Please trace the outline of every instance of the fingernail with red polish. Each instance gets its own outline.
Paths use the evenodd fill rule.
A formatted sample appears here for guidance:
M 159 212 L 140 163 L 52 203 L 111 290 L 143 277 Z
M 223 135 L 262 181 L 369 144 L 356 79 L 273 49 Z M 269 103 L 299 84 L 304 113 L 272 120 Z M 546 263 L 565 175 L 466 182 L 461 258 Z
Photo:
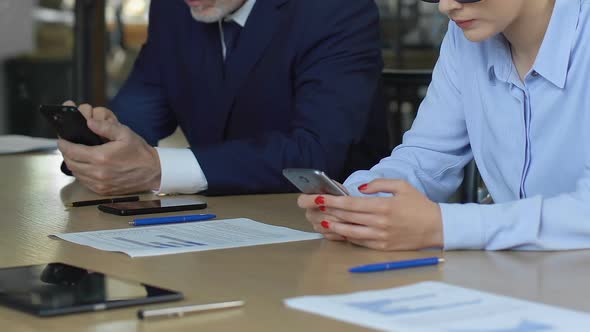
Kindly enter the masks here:
M 326 207 L 324 206 L 320 206 L 319 209 L 320 211 L 325 212 L 326 211 Z
M 322 196 L 318 196 L 314 201 L 316 205 L 324 205 L 325 203 L 325 198 Z
M 329 222 L 324 220 L 324 221 L 321 222 L 321 226 L 325 229 L 329 229 L 330 227 L 330 226 Z
M 364 185 L 360 185 L 358 188 L 359 191 L 363 191 L 367 189 L 368 188 L 368 184 L 362 184 Z

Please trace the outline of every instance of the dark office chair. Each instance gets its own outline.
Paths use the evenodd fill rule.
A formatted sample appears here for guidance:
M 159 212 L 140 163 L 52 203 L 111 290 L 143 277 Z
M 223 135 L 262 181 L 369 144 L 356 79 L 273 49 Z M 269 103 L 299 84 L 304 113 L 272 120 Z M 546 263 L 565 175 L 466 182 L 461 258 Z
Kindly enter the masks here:
M 410 129 L 420 104 L 425 96 L 427 88 L 431 81 L 432 77 L 432 70 L 397 70 L 385 69 L 382 74 L 383 88 L 387 107 L 386 112 L 389 134 L 390 149 L 402 143 L 403 134 Z
M 392 149 L 401 143 L 403 135 L 410 128 L 419 108 L 420 104 L 426 93 L 429 84 L 432 78 L 432 70 L 392 70 L 388 69 L 383 71 L 382 77 L 387 108 L 387 119 L 389 134 L 389 142 Z M 457 194 L 457 201 L 464 203 L 490 203 L 491 199 L 480 176 L 474 161 L 472 160 L 465 168 L 463 182 Z
M 39 104 L 56 104 L 71 98 L 70 92 L 72 88 L 72 62 L 68 59 L 51 58 L 40 56 L 19 56 L 7 59 L 4 63 L 0 63 L 0 69 L 4 74 L 6 79 L 5 92 L 5 105 L 0 105 L 0 109 L 6 109 L 7 133 L 52 138 L 56 137 L 55 130 L 39 113 Z
M 471 160 L 467 165 L 464 170 L 464 177 L 463 182 L 461 186 L 461 203 L 467 203 L 492 204 L 493 200 L 486 187 L 481 177 L 477 168 L 474 160 Z

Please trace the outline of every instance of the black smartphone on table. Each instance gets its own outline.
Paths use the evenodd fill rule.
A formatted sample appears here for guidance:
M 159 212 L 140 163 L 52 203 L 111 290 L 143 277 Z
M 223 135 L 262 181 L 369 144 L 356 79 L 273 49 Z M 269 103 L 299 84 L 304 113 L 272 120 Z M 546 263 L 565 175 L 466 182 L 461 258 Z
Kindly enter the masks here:
M 283 175 L 304 194 L 327 194 L 339 196 L 347 196 L 348 194 L 344 188 L 334 180 L 330 178 L 322 171 L 314 169 L 296 168 L 288 168 L 283 170 Z
M 98 209 L 104 212 L 122 216 L 157 213 L 158 213 L 205 209 L 207 206 L 206 202 L 200 200 L 177 198 L 164 198 L 157 200 L 153 200 L 129 202 L 111 203 L 98 205 Z
M 80 312 L 97 311 L 143 304 L 180 300 L 184 298 L 182 293 L 134 281 L 121 279 L 98 272 L 85 269 L 63 263 L 52 263 L 48 264 L 4 268 L 0 268 L 0 304 L 15 309 L 43 317 L 55 316 Z
M 103 139 L 88 128 L 86 119 L 75 106 L 51 105 L 40 105 L 40 112 L 51 124 L 57 132 L 58 136 L 68 141 L 89 146 L 99 145 L 104 143 Z

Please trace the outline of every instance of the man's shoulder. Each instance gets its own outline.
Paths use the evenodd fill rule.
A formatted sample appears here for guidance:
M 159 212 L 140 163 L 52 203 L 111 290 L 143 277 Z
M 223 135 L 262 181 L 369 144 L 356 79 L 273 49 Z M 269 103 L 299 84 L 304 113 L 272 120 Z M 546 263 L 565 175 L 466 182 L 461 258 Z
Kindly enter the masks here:
M 190 11 L 186 3 L 182 0 L 151 0 L 150 7 L 150 13 L 151 17 L 155 16 L 167 19 L 171 19 L 178 18 L 179 15 L 187 15 Z
M 183 1 L 185 0 L 151 0 L 150 5 L 153 8 L 160 10 L 166 11 L 182 9 L 188 9 L 188 5 Z
M 338 13 L 354 11 L 364 7 L 367 10 L 374 10 L 376 7 L 374 0 L 320 0 L 322 1 L 314 0 L 283 0 L 289 3 L 289 5 L 300 10 L 305 10 L 309 14 L 313 15 L 315 13 L 327 13 L 338 14 Z M 265 0 L 257 0 L 261 2 Z
M 343 25 L 354 28 L 355 27 L 373 25 L 379 20 L 379 13 L 374 0 L 275 0 L 271 0 L 279 2 L 282 1 L 289 9 L 289 15 L 294 21 L 304 25 L 306 30 L 312 32 L 312 34 L 322 34 L 328 31 L 333 31 L 335 26 L 339 26 L 338 30 L 340 31 Z

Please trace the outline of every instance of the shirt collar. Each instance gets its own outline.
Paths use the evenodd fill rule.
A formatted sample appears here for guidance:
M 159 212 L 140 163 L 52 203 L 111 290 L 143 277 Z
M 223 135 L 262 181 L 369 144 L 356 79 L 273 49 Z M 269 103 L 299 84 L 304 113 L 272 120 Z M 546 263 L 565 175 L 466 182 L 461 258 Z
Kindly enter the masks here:
M 495 80 L 496 78 L 506 82 L 509 80 L 511 74 L 512 64 L 511 55 L 508 42 L 502 34 L 498 34 L 485 43 L 486 51 L 488 58 L 488 73 L 490 80 Z
M 244 27 L 245 26 L 251 12 L 256 2 L 256 0 L 246 0 L 246 2 L 237 10 L 223 19 L 226 21 L 232 21 L 232 20 L 242 27 Z
M 532 69 L 560 88 L 564 88 L 565 84 L 574 42 L 581 9 L 581 0 L 557 0 L 554 9 L 546 34 Z
M 571 54 L 580 13 L 581 9 L 581 0 L 557 0 L 551 17 L 550 22 L 537 57 L 532 69 L 559 88 L 564 88 L 567 77 Z M 491 80 L 497 78 L 504 81 L 509 81 L 513 72 L 513 65 L 508 41 L 500 34 L 490 39 L 488 43 L 488 73 Z

